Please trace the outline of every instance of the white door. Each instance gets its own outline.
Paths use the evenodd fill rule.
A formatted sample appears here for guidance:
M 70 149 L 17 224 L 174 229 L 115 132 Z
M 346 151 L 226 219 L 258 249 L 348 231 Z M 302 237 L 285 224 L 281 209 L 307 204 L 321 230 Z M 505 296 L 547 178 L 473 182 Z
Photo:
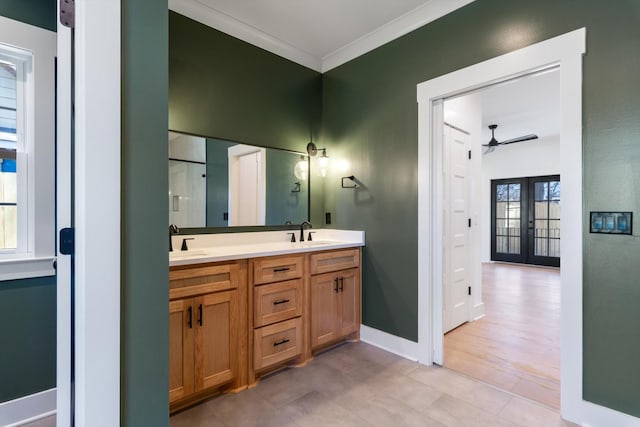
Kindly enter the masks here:
M 445 124 L 444 129 L 444 155 L 445 193 L 444 254 L 444 301 L 443 320 L 445 333 L 469 320 L 469 291 L 470 287 L 469 250 L 469 165 L 470 134 Z
M 266 211 L 266 153 L 264 148 L 240 145 L 228 148 L 229 168 L 229 226 L 246 226 L 265 225 Z
M 260 152 L 253 152 L 239 157 L 239 163 L 240 181 L 238 198 L 237 221 L 234 225 L 253 225 L 258 224 L 259 220 L 258 191 L 258 169 L 260 165 Z

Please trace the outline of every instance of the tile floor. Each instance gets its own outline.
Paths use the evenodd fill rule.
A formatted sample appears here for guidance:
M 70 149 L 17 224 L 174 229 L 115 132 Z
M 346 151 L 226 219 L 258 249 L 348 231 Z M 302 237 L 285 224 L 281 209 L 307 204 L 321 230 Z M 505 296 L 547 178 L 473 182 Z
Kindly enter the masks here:
M 324 426 L 390 427 L 411 426 L 491 427 L 510 426 L 532 427 L 573 426 L 574 424 L 563 421 L 556 410 L 519 397 L 445 368 L 423 366 L 364 343 L 348 343 L 319 355 L 304 368 L 294 368 L 282 371 L 263 379 L 255 388 L 236 394 L 229 394 L 215 397 L 197 406 L 174 415 L 169 422 L 171 427 L 204 427 L 285 426 L 289 427 Z
M 400 427 L 408 426 L 433 427 L 447 426 L 452 427 L 538 427 L 575 426 L 562 420 L 556 410 L 506 392 L 445 368 L 423 366 L 364 343 L 347 343 L 317 356 L 305 367 L 284 370 L 263 379 L 255 388 L 235 394 L 220 395 L 192 408 L 179 412 L 170 418 L 170 427 L 305 427 L 309 426 Z M 55 427 L 55 416 L 27 425 L 27 427 Z

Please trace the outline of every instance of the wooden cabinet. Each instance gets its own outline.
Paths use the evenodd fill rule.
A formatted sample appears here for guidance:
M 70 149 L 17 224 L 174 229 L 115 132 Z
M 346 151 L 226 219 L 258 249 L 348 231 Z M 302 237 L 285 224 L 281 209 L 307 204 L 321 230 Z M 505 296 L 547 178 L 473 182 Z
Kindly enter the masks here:
M 172 269 L 170 273 L 170 298 L 176 298 L 169 301 L 170 384 L 169 399 L 171 404 L 188 399 L 232 382 L 237 375 L 239 366 L 238 356 L 241 352 L 240 342 L 245 335 L 239 330 L 240 305 L 238 298 L 238 288 L 241 275 L 238 264 Z
M 289 361 L 303 354 L 305 340 L 304 336 L 305 271 L 304 264 L 305 256 L 301 254 L 258 258 L 250 261 L 252 296 L 253 313 L 250 332 L 253 345 L 251 347 L 253 353 L 250 370 L 250 383 L 255 382 L 256 372 L 261 374 L 272 368 L 276 368 Z
M 169 399 L 172 412 L 206 398 L 219 391 L 238 390 L 254 385 L 259 377 L 289 364 L 299 366 L 311 359 L 314 351 L 346 339 L 359 339 L 361 282 L 360 271 L 360 247 L 221 262 L 170 267 L 169 336 Z
M 336 342 L 350 335 L 358 335 L 360 323 L 360 282 L 359 249 L 350 249 L 319 253 L 311 255 L 311 272 L 324 272 L 333 268 L 338 270 L 311 276 L 311 328 L 310 337 L 312 349 L 319 348 Z M 341 270 L 339 268 L 344 266 L 352 268 Z

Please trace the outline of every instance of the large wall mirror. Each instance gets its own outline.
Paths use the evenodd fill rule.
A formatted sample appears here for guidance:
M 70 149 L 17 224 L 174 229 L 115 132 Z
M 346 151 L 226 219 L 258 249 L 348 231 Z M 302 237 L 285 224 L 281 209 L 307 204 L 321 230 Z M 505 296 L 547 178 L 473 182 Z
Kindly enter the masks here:
M 170 223 L 184 228 L 251 226 L 269 226 L 297 224 L 309 219 L 309 159 L 306 154 L 271 148 L 257 147 L 229 141 L 169 131 L 169 201 Z

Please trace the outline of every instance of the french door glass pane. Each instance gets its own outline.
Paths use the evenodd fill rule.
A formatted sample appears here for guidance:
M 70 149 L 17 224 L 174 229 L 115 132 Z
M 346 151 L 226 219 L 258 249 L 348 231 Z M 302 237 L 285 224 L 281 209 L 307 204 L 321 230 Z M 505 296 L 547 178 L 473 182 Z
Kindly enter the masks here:
M 535 255 L 538 256 L 548 256 L 548 240 L 545 238 L 535 238 Z
M 510 236 L 509 239 L 509 245 L 507 253 L 512 254 L 519 254 L 520 252 L 520 237 L 514 237 Z
M 520 201 L 520 184 L 508 184 L 508 200 L 511 201 Z
M 552 181 L 550 182 L 549 183 L 549 200 L 555 200 L 559 201 L 560 199 L 560 193 L 561 183 L 558 181 Z

